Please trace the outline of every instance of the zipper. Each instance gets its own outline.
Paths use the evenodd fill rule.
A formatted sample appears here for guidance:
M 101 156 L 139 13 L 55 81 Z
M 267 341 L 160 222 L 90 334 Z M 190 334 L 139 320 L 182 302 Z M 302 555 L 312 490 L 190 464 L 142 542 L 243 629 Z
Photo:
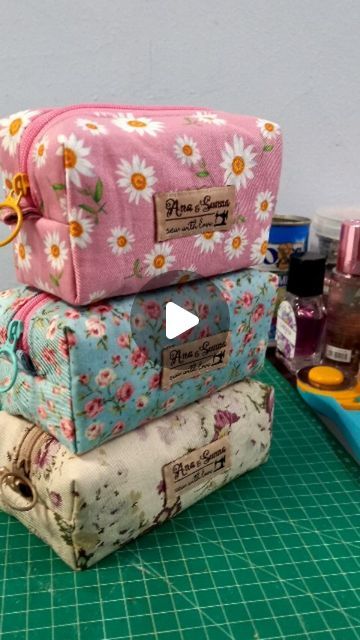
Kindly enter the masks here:
M 9 322 L 7 328 L 7 341 L 0 349 L 0 358 L 2 356 L 9 360 L 12 368 L 6 380 L 0 383 L 0 394 L 9 391 L 15 383 L 19 371 L 19 367 L 30 375 L 36 375 L 36 371 L 29 355 L 29 347 L 28 338 L 31 321 L 38 310 L 50 301 L 54 299 L 50 294 L 42 293 L 37 293 L 21 305 Z
M 23 331 L 17 346 L 25 351 L 29 352 L 29 345 L 27 339 L 31 321 L 36 312 L 49 301 L 54 299 L 50 294 L 40 292 L 35 294 L 29 299 L 17 310 L 12 319 L 12 322 L 17 322 L 21 323 L 23 327 Z
M 54 119 L 66 113 L 78 110 L 89 109 L 125 110 L 128 109 L 134 111 L 183 111 L 185 112 L 197 109 L 200 110 L 207 110 L 203 107 L 197 107 L 189 106 L 185 107 L 175 106 L 149 106 L 125 104 L 94 103 L 75 104 L 67 107 L 50 109 L 40 114 L 29 124 L 24 133 L 20 144 L 19 155 L 19 165 L 22 172 L 27 173 L 28 160 L 34 140 L 38 137 L 43 129 Z

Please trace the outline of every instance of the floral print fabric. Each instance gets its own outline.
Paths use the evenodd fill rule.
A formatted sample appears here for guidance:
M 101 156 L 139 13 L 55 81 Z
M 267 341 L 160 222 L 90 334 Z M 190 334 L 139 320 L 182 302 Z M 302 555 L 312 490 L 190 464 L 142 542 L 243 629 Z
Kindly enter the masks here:
M 277 196 L 281 162 L 281 131 L 277 124 L 253 117 L 184 108 L 123 109 L 116 107 L 83 106 L 72 110 L 24 111 L 0 120 L 0 170 L 7 190 L 10 176 L 24 169 L 24 162 L 29 176 L 31 196 L 21 203 L 28 215 L 14 245 L 18 281 L 40 288 L 74 304 L 82 304 L 116 295 L 126 295 L 142 290 L 152 277 L 174 270 L 193 270 L 198 277 L 205 277 L 263 263 L 266 254 L 268 235 Z M 192 236 L 173 238 L 166 242 L 156 242 L 155 193 L 217 187 L 230 184 L 235 188 L 236 202 L 232 227 L 227 231 L 209 231 Z M 13 218 L 5 213 L 5 220 L 13 223 Z
M 34 507 L 26 512 L 20 512 L 13 506 L 18 500 L 6 500 L 10 490 L 0 494 L 0 508 L 17 518 L 34 533 L 51 545 L 61 558 L 74 569 L 86 569 L 126 543 L 167 520 L 223 485 L 265 461 L 270 447 L 274 397 L 272 388 L 255 381 L 246 380 L 161 419 L 140 428 L 79 458 L 73 455 L 51 436 L 36 447 L 36 437 L 41 438 L 42 430 L 21 419 L 0 411 L 0 468 L 11 470 L 20 446 L 29 430 L 34 430 L 31 458 L 21 471 L 36 491 L 38 498 Z M 189 489 L 171 502 L 167 498 L 162 467 L 192 451 L 224 438 L 229 440 L 231 465 L 227 470 Z
M 259 371 L 263 364 L 278 279 L 272 274 L 251 269 L 208 280 L 200 280 L 136 296 L 139 312 L 130 320 L 134 300 L 133 296 L 112 299 L 83 308 L 74 308 L 59 300 L 49 298 L 25 324 L 26 340 L 33 369 L 20 369 L 14 387 L 1 397 L 3 408 L 12 415 L 20 415 L 34 422 L 53 435 L 70 450 L 80 454 L 97 447 L 105 441 L 134 429 L 140 425 L 188 404 Z M 231 345 L 228 362 L 225 367 L 176 383 L 169 389 L 161 389 L 162 361 L 152 356 L 153 348 L 164 333 L 162 310 L 168 301 L 175 299 L 177 304 L 198 315 L 200 323 L 171 342 L 172 346 L 218 334 L 222 314 L 218 296 L 228 304 Z M 35 292 L 27 287 L 0 292 L 0 344 L 5 342 L 9 323 L 16 313 Z M 9 373 L 6 360 L 0 359 L 0 381 Z M 134 334 L 134 325 L 141 328 L 139 334 Z

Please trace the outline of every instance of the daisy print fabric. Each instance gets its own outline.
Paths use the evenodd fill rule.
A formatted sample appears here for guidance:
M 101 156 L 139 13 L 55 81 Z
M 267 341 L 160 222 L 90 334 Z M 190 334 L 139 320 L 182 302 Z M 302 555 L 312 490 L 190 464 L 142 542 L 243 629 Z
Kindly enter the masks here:
M 24 231 L 20 231 L 15 243 L 14 247 L 16 264 L 18 269 L 28 271 L 31 266 L 32 254 L 32 250 L 31 246 L 27 242 L 27 236 Z
M 159 336 L 164 335 L 163 310 L 174 295 L 172 287 L 136 294 L 136 315 L 132 314 L 134 296 L 96 300 L 86 307 L 73 307 L 53 297 L 45 298 L 26 323 L 26 341 L 34 370 L 21 369 L 11 390 L 1 396 L 3 407 L 10 414 L 22 415 L 53 435 L 70 450 L 80 454 L 97 447 L 107 440 L 124 434 L 149 421 L 178 409 L 259 371 L 263 364 L 278 279 L 269 273 L 253 270 L 244 270 L 209 280 L 192 281 L 190 277 L 176 283 L 176 303 L 199 317 L 200 323 L 172 341 L 174 347 L 222 333 L 220 299 L 225 300 L 229 308 L 231 342 L 227 366 L 175 382 L 171 388 L 163 388 L 162 351 L 158 346 Z M 27 301 L 34 297 L 34 289 L 21 287 L 4 293 L 0 298 L 0 336 L 6 337 L 9 324 L 17 310 Z M 46 248 L 55 278 L 60 277 L 68 261 L 60 236 L 54 233 L 48 235 Z M 160 242 L 147 257 L 147 268 L 152 275 L 172 266 L 172 247 Z M 110 238 L 114 249 L 124 244 L 123 238 L 129 238 L 129 229 L 116 227 Z M 246 240 L 240 225 L 227 249 L 233 257 L 241 246 L 239 239 Z M 27 252 L 27 238 L 22 235 L 18 253 L 25 269 L 27 260 L 32 261 L 32 255 Z M 100 290 L 94 294 L 101 299 L 104 292 Z M 221 295 L 216 295 L 215 284 Z
M 207 277 L 260 264 L 276 206 L 282 155 L 282 137 L 279 125 L 264 118 L 237 115 L 204 108 L 178 107 L 134 107 L 82 105 L 70 109 L 28 110 L 0 119 L 0 166 L 7 191 L 15 174 L 27 170 L 31 192 L 21 203 L 25 212 L 23 229 L 27 243 L 14 242 L 15 259 L 18 281 L 34 286 L 40 281 L 45 289 L 72 304 L 85 305 L 98 297 L 100 291 L 103 297 L 133 294 L 149 286 L 153 277 L 175 269 L 185 271 L 192 265 L 195 277 Z M 163 196 L 169 208 L 162 218 L 164 230 L 160 238 L 156 201 Z M 231 212 L 227 209 L 225 193 L 218 199 L 212 189 L 232 188 Z M 198 194 L 198 211 L 185 206 L 187 191 Z M 13 223 L 13 211 L 0 210 L 0 217 L 7 223 Z M 21 258 L 19 251 L 22 245 L 27 248 L 26 258 Z M 183 194 L 177 205 L 177 193 Z
M 150 135 L 148 136 L 154 137 L 164 129 L 164 123 L 156 121 L 148 117 L 140 116 L 135 116 L 131 113 L 126 114 L 120 114 L 113 120 L 114 124 L 123 130 L 128 133 L 134 133 L 143 136 Z
M 153 186 L 157 180 L 155 176 L 153 166 L 146 166 L 146 159 L 140 159 L 139 155 L 135 155 L 130 162 L 124 159 L 122 161 L 117 170 L 117 174 L 120 176 L 117 182 L 118 186 L 124 189 L 125 193 L 129 194 L 129 203 L 133 202 L 138 205 L 142 198 L 149 203 L 154 192 Z
M 0 118 L 0 132 L 1 146 L 11 157 L 15 156 L 24 131 L 33 117 L 37 115 L 37 111 L 24 110 L 16 113 L 6 118 Z
M 93 176 L 93 166 L 87 157 L 90 152 L 90 148 L 85 146 L 83 140 L 77 138 L 74 134 L 70 134 L 69 138 L 63 135 L 58 136 L 58 141 L 60 145 L 56 153 L 63 158 L 63 161 L 67 179 L 79 188 L 81 184 L 81 176 Z

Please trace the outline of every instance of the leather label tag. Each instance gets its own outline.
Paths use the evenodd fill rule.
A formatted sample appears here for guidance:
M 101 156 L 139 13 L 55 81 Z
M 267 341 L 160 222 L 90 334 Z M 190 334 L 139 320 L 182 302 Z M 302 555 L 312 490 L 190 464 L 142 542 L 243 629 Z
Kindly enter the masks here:
M 162 389 L 169 389 L 175 384 L 184 380 L 195 377 L 226 366 L 228 362 L 230 353 L 231 339 L 230 332 L 227 331 L 179 345 L 167 347 L 162 351 L 162 362 L 163 366 L 162 377 Z
M 222 474 L 230 468 L 231 462 L 231 448 L 228 436 L 224 436 L 210 443 L 183 456 L 163 467 L 163 476 L 166 488 L 166 495 L 167 503 L 171 503 L 175 502 L 178 496 L 204 482 Z
M 228 231 L 232 225 L 235 202 L 235 186 L 225 186 L 223 187 L 209 187 L 197 189 L 169 192 L 159 192 L 154 195 L 156 216 L 157 241 L 164 241 L 208 232 L 223 231 Z

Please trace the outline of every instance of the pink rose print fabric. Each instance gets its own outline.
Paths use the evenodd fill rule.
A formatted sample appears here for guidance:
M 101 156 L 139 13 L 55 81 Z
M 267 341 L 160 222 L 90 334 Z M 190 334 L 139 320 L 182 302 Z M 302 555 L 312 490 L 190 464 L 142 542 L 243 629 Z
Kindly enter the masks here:
M 169 388 L 162 388 L 162 360 L 152 358 L 153 349 L 164 330 L 161 311 L 174 295 L 174 288 L 161 289 L 155 294 L 151 291 L 137 295 L 137 307 L 142 310 L 134 319 L 134 324 L 141 327 L 136 343 L 130 320 L 134 296 L 121 297 L 75 309 L 53 296 L 42 296 L 32 288 L 20 288 L 0 292 L 0 338 L 5 341 L 11 324 L 21 313 L 24 329 L 18 348 L 19 369 L 14 386 L 1 396 L 2 407 L 10 414 L 23 416 L 54 436 L 70 451 L 80 454 L 97 447 L 112 438 L 123 435 L 145 423 L 178 409 L 259 371 L 263 364 L 276 291 L 276 278 L 271 274 L 254 270 L 245 270 L 208 280 L 198 280 L 176 287 L 176 302 L 200 317 L 199 324 L 170 342 L 173 347 L 219 334 L 221 318 L 218 312 L 218 298 L 224 295 L 229 309 L 230 333 L 229 357 L 226 366 L 202 373 L 197 370 L 196 377 L 182 379 Z M 234 419 L 230 413 L 218 413 L 216 420 L 216 429 Z M 0 382 L 9 374 L 9 362 L 0 357 Z

